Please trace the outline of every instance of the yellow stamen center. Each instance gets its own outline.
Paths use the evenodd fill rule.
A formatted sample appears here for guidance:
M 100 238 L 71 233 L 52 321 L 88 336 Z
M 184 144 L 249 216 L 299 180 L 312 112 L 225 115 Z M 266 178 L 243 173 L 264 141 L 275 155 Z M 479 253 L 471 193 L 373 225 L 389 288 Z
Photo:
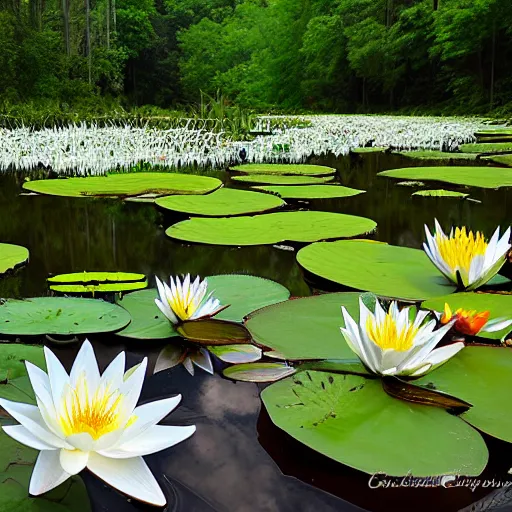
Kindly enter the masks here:
M 124 397 L 118 390 L 110 391 L 108 387 L 97 389 L 93 396 L 90 396 L 85 375 L 81 375 L 75 388 L 70 387 L 65 391 L 63 413 L 58 419 L 63 432 L 67 436 L 83 433 L 88 433 L 95 440 L 106 434 L 121 428 L 122 410 Z M 132 415 L 124 428 L 134 423 L 138 417 Z
M 412 348 L 414 340 L 418 331 L 413 325 L 406 325 L 399 331 L 395 320 L 392 315 L 388 313 L 385 317 L 384 321 L 379 324 L 377 321 L 370 316 L 367 321 L 366 326 L 367 333 L 370 339 L 383 350 L 390 349 L 397 351 L 406 351 Z
M 190 288 L 185 295 L 177 293 L 173 298 L 174 299 L 168 301 L 170 307 L 177 317 L 182 320 L 186 320 L 190 318 L 197 309 L 197 305 L 195 301 L 190 296 Z
M 467 232 L 465 227 L 460 228 L 456 228 L 453 236 L 449 238 L 444 238 L 441 234 L 436 234 L 436 241 L 439 253 L 445 262 L 453 269 L 461 268 L 468 272 L 472 261 L 476 256 L 485 254 L 488 245 L 482 233 L 480 232 L 473 233 L 472 231 Z

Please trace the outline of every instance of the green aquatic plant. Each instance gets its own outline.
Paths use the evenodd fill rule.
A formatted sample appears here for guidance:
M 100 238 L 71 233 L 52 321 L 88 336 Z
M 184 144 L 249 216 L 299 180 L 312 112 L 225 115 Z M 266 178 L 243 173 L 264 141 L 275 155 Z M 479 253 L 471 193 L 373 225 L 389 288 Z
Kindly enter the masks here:
M 311 176 L 322 177 L 334 175 L 337 171 L 333 168 L 317 165 L 295 164 L 270 164 L 257 163 L 253 164 L 248 164 L 238 165 L 230 167 L 230 170 L 241 172 L 247 174 L 252 174 L 261 175 L 265 174 L 276 175 L 290 175 Z
M 29 257 L 29 251 L 24 247 L 10 244 L 0 243 L 0 275 L 5 273 L 27 262 Z
M 310 185 L 302 186 L 284 185 L 282 186 L 258 186 L 253 188 L 275 194 L 284 199 L 300 199 L 304 200 L 315 199 L 326 199 L 348 197 L 355 196 L 366 192 L 365 191 L 342 186 L 340 185 Z
M 146 288 L 148 284 L 145 274 L 117 272 L 82 272 L 80 273 L 62 274 L 51 277 L 47 279 L 51 290 L 61 293 L 93 294 L 100 293 L 119 293 L 140 290 Z

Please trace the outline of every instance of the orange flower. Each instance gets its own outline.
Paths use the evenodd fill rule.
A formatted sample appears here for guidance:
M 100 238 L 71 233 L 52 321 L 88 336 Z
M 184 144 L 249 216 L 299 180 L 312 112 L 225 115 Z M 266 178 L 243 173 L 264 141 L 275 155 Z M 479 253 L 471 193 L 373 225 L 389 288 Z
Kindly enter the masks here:
M 447 303 L 445 304 L 444 312 L 441 318 L 441 324 L 447 324 L 455 315 L 456 319 L 453 327 L 458 333 L 474 336 L 478 334 L 488 322 L 490 314 L 489 311 L 478 312 L 475 310 L 465 310 L 461 308 L 457 309 L 453 315 L 452 311 Z

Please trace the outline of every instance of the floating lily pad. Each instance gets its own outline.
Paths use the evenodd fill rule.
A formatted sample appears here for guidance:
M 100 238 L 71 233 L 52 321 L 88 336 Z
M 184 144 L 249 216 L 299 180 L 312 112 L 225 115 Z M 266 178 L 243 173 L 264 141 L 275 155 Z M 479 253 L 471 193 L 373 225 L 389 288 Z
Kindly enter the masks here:
M 422 182 L 420 181 L 404 181 L 402 182 L 398 182 L 397 185 L 400 186 L 404 186 L 413 187 L 418 186 L 422 186 L 426 185 Z
M 212 193 L 199 196 L 174 196 L 164 197 L 156 200 L 156 204 L 165 209 L 186 213 L 192 215 L 211 216 L 215 217 L 222 216 L 231 216 L 245 214 L 262 212 L 279 208 L 286 204 L 286 203 L 277 197 L 267 194 L 235 189 L 226 188 L 222 188 Z
M 372 231 L 376 226 L 375 222 L 367 218 L 328 212 L 312 211 L 296 211 L 265 214 L 257 216 L 248 216 L 210 219 L 206 218 L 193 218 L 176 224 L 167 229 L 166 234 L 171 238 L 184 241 L 217 245 L 229 245 L 240 246 L 274 244 L 286 241 L 305 242 L 311 242 L 319 240 L 354 237 Z
M 337 461 L 367 473 L 384 473 L 391 476 L 430 476 L 448 474 L 480 475 L 487 463 L 488 452 L 484 441 L 478 432 L 457 417 L 440 408 L 414 404 L 390 397 L 383 389 L 379 379 L 371 380 L 355 375 L 342 375 L 323 372 L 305 371 L 267 387 L 262 393 L 261 397 L 273 422 L 291 436 L 315 450 Z
M 386 147 L 379 147 L 375 146 L 377 147 L 362 147 L 352 148 L 351 151 L 352 153 L 359 154 L 378 153 L 382 153 L 388 150 L 390 148 Z
M 248 313 L 265 306 L 286 300 L 290 294 L 286 288 L 278 283 L 263 278 L 247 275 L 226 274 L 207 277 L 208 286 L 223 305 L 230 304 L 230 306 L 214 317 L 217 319 L 241 322 Z M 174 327 L 158 308 L 155 303 L 155 298 L 159 297 L 157 289 L 150 289 L 128 294 L 117 302 L 130 313 L 133 321 L 117 335 L 138 339 L 164 339 L 179 336 Z
M 440 189 L 436 190 L 424 190 L 418 191 L 413 193 L 412 196 L 435 197 L 443 197 L 460 198 L 464 198 L 469 197 L 469 194 L 460 192 Z
M 260 360 L 262 356 L 262 350 L 258 347 L 248 344 L 242 344 L 238 345 L 208 346 L 208 350 L 220 359 L 225 362 L 233 364 L 251 363 Z
M 29 257 L 29 251 L 24 247 L 16 245 L 0 243 L 0 274 L 2 274 L 17 267 L 17 266 L 21 265 L 27 261 Z
M 512 155 L 501 155 L 499 156 L 493 156 L 483 157 L 484 160 L 487 160 L 492 162 L 510 167 L 512 167 Z
M 359 315 L 359 293 L 331 293 L 286 301 L 256 311 L 249 315 L 246 321 L 246 325 L 254 341 L 258 344 L 273 349 L 289 360 L 324 359 L 346 359 L 353 358 L 354 354 L 347 344 L 339 329 L 345 325 L 341 311 L 341 306 L 345 306 L 353 318 L 357 319 Z
M 491 153 L 508 152 L 512 152 L 512 142 L 504 142 L 500 143 L 486 143 L 464 144 L 459 146 L 460 152 L 475 153 Z
M 119 196 L 123 197 L 136 196 L 150 193 L 162 195 L 185 194 L 203 194 L 213 191 L 221 186 L 222 182 L 215 178 L 189 174 L 169 173 L 148 173 L 139 172 L 135 173 L 128 173 L 112 174 L 104 176 L 64 178 L 30 181 L 23 184 L 23 189 L 43 194 L 72 197 L 96 196 L 111 197 Z
M 236 182 L 255 184 L 284 185 L 317 185 L 327 183 L 333 181 L 333 176 L 324 177 L 296 176 L 265 175 L 256 175 L 253 174 L 249 175 L 234 176 L 230 178 Z
M 447 152 L 431 150 L 421 150 L 417 151 L 400 151 L 393 153 L 403 156 L 401 157 L 423 160 L 437 160 L 449 162 L 453 161 L 462 160 L 476 160 L 478 154 L 471 153 L 467 153 Z
M 261 175 L 265 174 L 278 175 L 291 175 L 314 176 L 327 176 L 335 174 L 336 170 L 332 168 L 318 165 L 294 164 L 244 164 L 236 166 L 230 168 L 231 170 L 241 172 L 248 174 L 254 174 Z
M 119 306 L 102 301 L 93 299 L 62 297 L 39 297 L 22 300 L 7 299 L 0 307 L 0 333 L 8 335 L 69 335 L 113 332 L 121 329 L 130 323 L 130 316 L 128 312 Z
M 422 250 L 383 244 L 375 244 L 362 241 L 350 240 L 346 241 L 316 243 L 303 248 L 297 253 L 297 260 L 301 266 L 313 274 L 348 287 L 372 292 L 379 296 L 416 301 L 444 295 L 455 290 L 455 286 L 448 282 L 431 262 Z
M 62 274 L 48 278 L 50 285 L 50 289 L 62 293 L 97 293 L 124 292 L 145 289 L 147 286 L 147 280 L 144 274 L 116 272 L 83 272 L 81 273 Z
M 479 312 L 485 311 L 489 311 L 491 320 L 498 318 L 512 318 L 512 295 L 508 295 L 491 293 L 484 293 L 467 292 L 463 293 L 458 293 L 431 299 L 423 303 L 422 307 L 443 313 L 445 303 L 448 303 L 453 312 L 459 308 L 470 310 L 475 310 Z M 508 333 L 512 331 L 512 327 L 507 328 L 496 332 L 482 333 L 478 336 L 485 338 L 499 340 L 503 339 Z
M 227 368 L 223 371 L 223 375 L 228 378 L 239 381 L 252 382 L 274 382 L 284 378 L 288 377 L 296 372 L 296 369 L 284 363 L 249 363 L 245 364 L 238 364 Z
M 339 185 L 310 185 L 308 186 L 262 186 L 254 187 L 256 189 L 274 193 L 285 199 L 323 199 L 347 197 L 353 196 L 365 193 L 365 191 L 350 188 Z
M 508 135 L 512 136 L 512 128 L 510 127 L 504 127 L 502 128 L 495 128 L 487 130 L 482 130 L 475 132 L 475 136 L 478 137 L 490 137 L 498 135 Z
M 382 176 L 406 180 L 413 180 L 436 181 L 483 188 L 512 187 L 512 169 L 497 167 L 465 167 L 453 166 L 451 167 L 416 167 L 390 170 L 378 173 L 378 176 Z
M 512 442 L 512 412 L 509 406 L 510 400 L 510 391 L 512 384 L 512 352 L 511 348 L 497 347 L 467 346 L 448 362 L 415 382 L 415 384 L 432 387 L 437 390 L 445 392 L 464 400 L 472 404 L 472 408 L 465 412 L 460 417 L 483 432 L 508 442 Z
M 251 340 L 250 335 L 244 326 L 239 323 L 215 319 L 200 319 L 198 320 L 186 321 L 180 324 L 176 328 L 177 332 L 183 337 L 192 342 L 202 345 L 229 345 L 250 343 Z

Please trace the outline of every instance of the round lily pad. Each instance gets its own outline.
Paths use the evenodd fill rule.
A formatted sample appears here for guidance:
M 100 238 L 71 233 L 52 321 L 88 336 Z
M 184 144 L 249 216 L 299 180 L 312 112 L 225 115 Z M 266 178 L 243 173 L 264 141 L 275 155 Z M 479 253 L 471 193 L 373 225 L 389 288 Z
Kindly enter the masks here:
M 412 196 L 435 197 L 465 198 L 470 196 L 469 194 L 460 192 L 440 189 L 435 190 L 421 190 L 413 193 Z
M 233 176 L 231 179 L 236 182 L 255 184 L 284 185 L 315 185 L 327 183 L 333 181 L 333 176 L 323 177 L 299 176 L 263 175 L 250 174 L 250 175 Z
M 218 245 L 227 245 L 240 246 L 274 244 L 286 241 L 305 242 L 311 242 L 319 240 L 341 238 L 348 238 L 371 232 L 376 226 L 375 222 L 367 218 L 335 213 L 315 211 L 294 211 L 239 217 L 210 219 L 206 218 L 193 218 L 176 224 L 167 229 L 166 234 L 171 238 L 184 241 Z
M 512 155 L 496 155 L 498 156 L 493 156 L 483 157 L 484 160 L 490 161 L 494 163 L 499 164 L 510 167 L 512 167 Z
M 415 381 L 415 384 L 429 387 L 447 393 L 470 403 L 472 407 L 460 417 L 483 432 L 508 442 L 512 442 L 512 411 L 510 407 L 510 391 L 512 384 L 512 349 L 504 347 L 468 346 L 446 363 L 434 371 Z
M 17 267 L 17 266 L 21 265 L 27 261 L 29 257 L 29 251 L 24 247 L 16 245 L 0 243 L 0 274 L 2 274 Z
M 51 290 L 63 293 L 111 293 L 125 292 L 143 289 L 147 287 L 147 280 L 144 274 L 116 272 L 84 272 L 80 273 L 61 274 L 48 278 Z
M 130 314 L 119 306 L 99 300 L 93 299 L 62 297 L 38 297 L 24 300 L 7 299 L 0 307 L 0 333 L 7 335 L 70 335 L 113 332 L 122 329 L 130 322 Z
M 275 196 L 250 191 L 227 188 L 222 188 L 212 193 L 198 196 L 174 196 L 164 197 L 156 200 L 156 204 L 165 209 L 186 213 L 192 215 L 211 216 L 215 217 L 220 216 L 232 216 L 245 214 L 262 212 L 279 208 L 286 204 L 283 200 Z
M 512 187 L 512 169 L 497 167 L 473 167 L 453 166 L 451 167 L 418 167 L 398 169 L 391 170 L 378 173 L 379 176 L 383 176 L 405 180 L 439 181 L 461 185 L 487 188 Z
M 467 310 L 475 310 L 478 312 L 489 311 L 491 320 L 499 318 L 512 318 L 512 295 L 489 293 L 464 292 L 431 299 L 424 302 L 422 306 L 424 309 L 428 309 L 440 312 L 444 311 L 445 303 L 448 303 L 453 313 L 460 308 Z M 479 334 L 479 337 L 498 340 L 503 339 L 508 333 L 512 331 L 512 326 L 499 331 Z
M 475 153 L 491 153 L 508 152 L 512 151 L 512 142 L 503 142 L 499 143 L 486 143 L 464 144 L 459 146 L 460 152 Z
M 357 319 L 359 315 L 359 293 L 331 293 L 291 300 L 263 308 L 250 314 L 246 321 L 246 326 L 255 342 L 278 352 L 286 359 L 290 360 L 323 359 L 340 359 L 355 358 L 354 354 L 345 341 L 339 329 L 345 325 L 341 311 L 341 306 L 345 306 L 353 318 Z
M 355 154 L 382 153 L 388 150 L 388 147 L 379 147 L 375 146 L 377 147 L 362 147 L 352 148 L 350 151 Z
M 113 197 L 117 196 L 126 197 L 147 194 L 169 195 L 178 194 L 203 194 L 213 191 L 221 186 L 222 182 L 215 178 L 189 174 L 169 173 L 148 173 L 139 172 L 135 173 L 124 173 L 102 176 L 63 178 L 30 181 L 23 184 L 23 189 L 43 194 L 72 197 L 94 196 Z
M 419 150 L 417 151 L 400 151 L 393 153 L 403 156 L 401 157 L 423 160 L 430 160 L 445 161 L 448 163 L 452 161 L 465 160 L 463 161 L 472 160 L 476 160 L 478 154 L 470 153 L 446 152 L 441 151 L 429 150 Z
M 291 175 L 314 176 L 327 176 L 335 174 L 336 170 L 332 168 L 318 165 L 294 164 L 244 164 L 236 166 L 230 168 L 231 170 L 241 172 L 248 174 L 255 174 L 260 175 L 264 174 L 279 175 Z
M 263 278 L 247 275 L 226 274 L 207 277 L 208 287 L 220 301 L 224 305 L 229 304 L 230 306 L 215 316 L 215 319 L 238 322 L 242 322 L 245 316 L 255 310 L 265 306 L 287 300 L 290 294 L 288 290 L 278 283 Z M 116 334 L 122 336 L 139 339 L 164 339 L 179 335 L 168 319 L 163 315 L 155 304 L 155 298 L 159 297 L 157 289 L 150 289 L 128 294 L 117 302 L 131 314 L 132 322 L 124 329 Z
M 256 189 L 274 193 L 285 199 L 325 199 L 347 197 L 353 196 L 365 193 L 365 191 L 350 188 L 339 185 L 310 185 L 308 186 L 261 186 L 253 187 Z
M 370 474 L 383 473 L 392 476 L 429 476 L 449 474 L 479 475 L 486 466 L 488 459 L 488 450 L 480 434 L 459 418 L 440 408 L 415 404 L 390 397 L 383 389 L 379 379 L 370 380 L 356 375 L 342 375 L 325 372 L 308 371 L 298 373 L 267 388 L 260 394 L 273 423 L 296 439 L 318 452 L 337 461 Z
M 297 253 L 297 260 L 301 266 L 313 274 L 348 287 L 372 292 L 379 296 L 416 301 L 447 294 L 455 290 L 455 286 L 449 283 L 431 262 L 423 251 L 415 249 L 355 240 L 316 243 L 303 248 Z

